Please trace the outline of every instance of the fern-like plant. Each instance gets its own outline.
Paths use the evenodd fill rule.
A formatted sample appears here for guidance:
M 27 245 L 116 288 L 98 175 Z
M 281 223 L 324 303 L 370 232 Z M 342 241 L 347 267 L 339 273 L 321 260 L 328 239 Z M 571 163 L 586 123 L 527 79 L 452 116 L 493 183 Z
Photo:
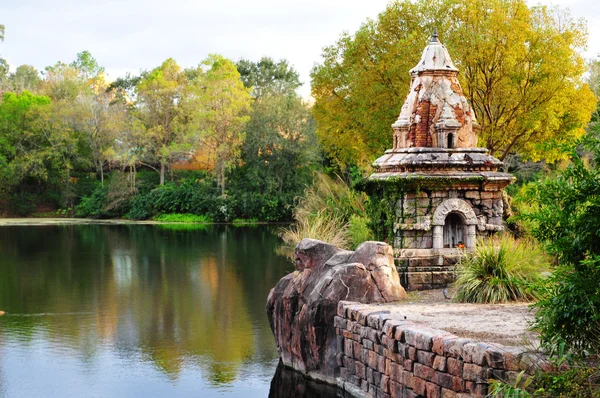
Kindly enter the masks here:
M 541 279 L 541 273 L 548 268 L 548 259 L 544 252 L 531 241 L 517 240 L 506 234 L 498 238 L 492 238 L 479 241 L 474 253 L 463 258 L 458 266 L 458 277 L 455 283 L 458 288 L 454 299 L 459 302 L 480 303 L 503 303 L 517 301 L 530 301 L 538 297 L 533 285 Z

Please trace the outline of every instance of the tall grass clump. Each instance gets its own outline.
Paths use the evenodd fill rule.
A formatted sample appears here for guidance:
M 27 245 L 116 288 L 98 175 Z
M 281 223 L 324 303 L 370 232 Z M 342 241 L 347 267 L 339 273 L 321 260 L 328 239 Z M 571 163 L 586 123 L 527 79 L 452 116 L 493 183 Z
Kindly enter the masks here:
M 500 237 L 480 240 L 474 252 L 462 260 L 458 266 L 458 277 L 456 281 L 457 290 L 455 300 L 460 302 L 477 303 L 501 303 L 517 301 L 530 301 L 536 299 L 538 294 L 534 285 L 541 280 L 542 272 L 548 269 L 548 259 L 544 252 L 533 242 L 525 240 L 516 240 L 507 233 Z
M 323 174 L 315 174 L 314 185 L 307 189 L 302 197 L 298 200 L 298 204 L 294 211 L 294 224 L 287 228 L 283 228 L 280 234 L 287 248 L 294 248 L 303 238 L 309 238 L 321 240 L 342 248 L 353 248 L 371 236 L 367 226 L 367 216 L 365 210 L 366 194 L 354 191 L 340 177 L 332 178 Z
M 325 241 L 335 246 L 345 248 L 349 246 L 349 240 L 347 234 L 348 228 L 348 224 L 344 222 L 341 218 L 331 214 L 327 210 L 323 210 L 314 216 L 301 218 L 297 218 L 295 223 L 289 228 L 284 228 L 281 234 L 281 237 L 287 246 L 294 247 L 304 238 L 310 238 Z

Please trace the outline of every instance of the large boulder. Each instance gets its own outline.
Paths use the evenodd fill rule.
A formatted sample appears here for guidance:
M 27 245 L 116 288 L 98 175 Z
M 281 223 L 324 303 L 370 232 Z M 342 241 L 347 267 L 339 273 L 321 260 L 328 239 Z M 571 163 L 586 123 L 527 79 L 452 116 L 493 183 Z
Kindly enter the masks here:
M 336 357 L 337 350 L 334 323 L 338 302 L 342 300 L 366 303 L 379 303 L 395 301 L 407 298 L 406 292 L 400 284 L 399 276 L 394 265 L 393 250 L 388 244 L 380 242 L 364 242 L 354 252 L 343 250 L 321 241 L 310 239 L 303 239 L 295 249 L 296 271 L 283 277 L 270 292 L 266 308 L 271 328 L 274 334 L 283 364 L 302 372 L 313 378 L 334 384 L 338 367 Z

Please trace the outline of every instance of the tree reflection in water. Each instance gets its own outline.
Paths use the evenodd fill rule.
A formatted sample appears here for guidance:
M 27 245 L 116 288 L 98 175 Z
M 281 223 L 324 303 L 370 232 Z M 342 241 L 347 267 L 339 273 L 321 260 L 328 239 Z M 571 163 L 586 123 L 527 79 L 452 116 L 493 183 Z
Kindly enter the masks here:
M 81 225 L 75 226 L 0 227 L 0 308 L 8 313 L 0 324 L 0 349 L 39 344 L 63 348 L 67 354 L 76 357 L 93 370 L 105 351 L 112 350 L 124 358 L 138 357 L 151 364 L 175 383 L 185 369 L 200 368 L 204 382 L 214 386 L 227 385 L 245 376 L 245 368 L 257 367 L 269 375 L 278 356 L 264 310 L 267 294 L 278 280 L 292 268 L 285 258 L 274 253 L 278 242 L 274 227 L 246 228 L 215 226 L 181 230 L 177 228 L 145 225 Z

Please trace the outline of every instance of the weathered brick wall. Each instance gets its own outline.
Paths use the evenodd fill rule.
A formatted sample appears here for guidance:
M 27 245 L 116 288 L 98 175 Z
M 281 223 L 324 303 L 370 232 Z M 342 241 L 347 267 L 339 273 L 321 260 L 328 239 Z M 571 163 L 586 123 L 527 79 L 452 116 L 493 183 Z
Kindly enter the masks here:
M 547 367 L 547 362 L 541 354 L 527 352 L 523 349 L 479 342 L 471 339 L 461 338 L 447 332 L 428 328 L 403 319 L 387 311 L 378 311 L 377 307 L 342 301 L 338 306 L 338 314 L 335 319 L 338 349 L 338 364 L 340 368 L 338 385 L 353 395 L 361 397 L 466 397 L 471 396 L 484 397 L 487 393 L 490 379 L 514 381 L 521 371 L 532 373 L 536 367 Z

